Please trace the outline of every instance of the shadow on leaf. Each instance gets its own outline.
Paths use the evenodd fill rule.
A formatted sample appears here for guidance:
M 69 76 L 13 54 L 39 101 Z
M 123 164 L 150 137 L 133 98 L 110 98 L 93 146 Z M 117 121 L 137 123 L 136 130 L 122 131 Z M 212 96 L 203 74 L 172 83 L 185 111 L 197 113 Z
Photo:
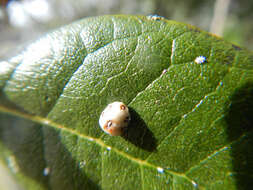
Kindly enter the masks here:
M 76 145 L 71 145 L 71 153 L 62 142 L 63 135 L 66 136 L 61 132 L 49 127 L 44 129 L 44 134 L 47 139 L 43 141 L 46 146 L 45 151 L 47 154 L 47 162 L 48 166 L 52 171 L 51 175 L 52 175 L 50 180 L 53 181 L 53 189 L 84 189 L 98 190 L 101 189 L 98 184 L 97 184 L 88 178 L 84 170 L 85 166 L 81 164 L 81 161 L 78 161 L 73 158 L 73 154 L 77 155 L 79 151 L 82 152 L 80 145 L 76 144 L 78 137 L 75 135 L 69 134 L 67 138 L 69 143 L 74 141 Z M 77 157 L 81 159 L 83 158 Z M 52 187 L 52 182 L 51 185 Z
M 92 189 L 97 190 L 101 188 L 98 185 L 89 179 L 84 171 L 80 168 L 80 164 L 77 160 L 73 159 L 73 156 L 61 142 L 61 137 L 58 131 L 50 127 L 44 126 L 43 127 L 37 124 L 24 119 L 14 117 L 9 115 L 1 114 L 0 117 L 1 122 L 0 131 L 0 143 L 10 151 L 13 155 L 6 158 L 11 170 L 15 173 L 21 173 L 34 181 L 42 187 L 46 189 L 57 189 L 61 190 L 70 189 Z M 27 181 L 29 185 L 29 181 L 25 180 L 27 184 Z
M 137 112 L 136 112 L 131 108 L 129 108 L 130 113 L 131 117 L 131 120 L 127 129 L 122 137 L 126 140 L 130 142 L 136 146 L 147 151 L 152 152 L 156 150 L 157 142 L 153 134 L 148 128 L 146 124 Z
M 253 170 L 253 83 L 248 83 L 241 88 L 236 90 L 234 94 L 231 98 L 231 104 L 227 115 L 225 119 L 228 127 L 227 130 L 228 137 L 230 142 L 235 141 L 232 145 L 232 152 L 234 172 L 233 174 L 236 178 L 237 188 L 243 190 L 251 189 L 253 185 L 253 176 L 252 178 Z
M 7 149 L 8 153 L 4 155 L 8 165 L 11 170 L 14 174 L 19 173 L 19 172 L 28 177 L 34 180 L 39 184 L 45 188 L 49 188 L 49 179 L 47 175 L 43 175 L 43 171 L 46 167 L 45 162 L 43 156 L 43 147 L 41 146 L 43 143 L 43 138 L 41 128 L 40 126 L 36 124 L 20 118 L 16 118 L 12 116 L 5 114 L 1 114 L 0 117 L 1 124 L 0 129 L 0 141 L 1 145 Z

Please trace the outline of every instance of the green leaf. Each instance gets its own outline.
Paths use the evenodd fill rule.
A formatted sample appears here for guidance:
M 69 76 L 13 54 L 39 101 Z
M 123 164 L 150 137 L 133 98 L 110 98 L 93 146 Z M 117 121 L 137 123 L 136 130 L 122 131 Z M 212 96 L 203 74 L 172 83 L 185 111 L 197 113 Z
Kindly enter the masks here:
M 85 19 L 59 29 L 38 40 L 17 56 L 5 61 L 0 62 L 0 86 L 1 90 L 0 105 L 0 158 L 11 170 L 17 181 L 28 189 L 172 189 L 246 189 L 253 185 L 252 115 L 253 111 L 253 53 L 233 45 L 194 27 L 157 17 L 131 16 L 103 16 Z M 130 107 L 131 121 L 125 135 L 113 137 L 102 132 L 98 124 L 100 114 L 107 104 L 114 101 L 122 101 Z M 198 56 L 206 56 L 206 61 L 201 64 L 194 62 Z

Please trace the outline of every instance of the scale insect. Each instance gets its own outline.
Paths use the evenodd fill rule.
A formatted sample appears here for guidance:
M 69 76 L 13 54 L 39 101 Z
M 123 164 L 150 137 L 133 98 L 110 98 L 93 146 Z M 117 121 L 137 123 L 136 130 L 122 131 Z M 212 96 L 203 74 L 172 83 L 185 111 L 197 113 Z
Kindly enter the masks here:
M 113 136 L 119 136 L 123 134 L 125 128 L 127 127 L 130 120 L 130 116 L 128 107 L 123 103 L 121 102 L 114 102 L 110 104 L 103 110 L 103 111 L 100 116 L 99 121 L 100 128 L 106 133 Z

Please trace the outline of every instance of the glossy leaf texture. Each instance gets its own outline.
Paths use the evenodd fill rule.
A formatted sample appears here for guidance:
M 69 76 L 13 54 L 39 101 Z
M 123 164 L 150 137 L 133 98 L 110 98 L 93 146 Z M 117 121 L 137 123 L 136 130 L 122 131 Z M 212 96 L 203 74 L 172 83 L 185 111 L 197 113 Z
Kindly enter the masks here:
M 253 53 L 245 49 L 236 46 L 208 33 L 191 26 L 171 21 L 155 16 L 121 16 L 94 17 L 81 20 L 52 32 L 33 43 L 18 55 L 0 63 L 0 86 L 1 90 L 0 107 L 0 135 L 1 161 L 6 163 L 19 183 L 27 189 L 143 189 L 246 189 L 252 186 L 253 158 L 252 138 L 253 90 Z M 131 121 L 124 135 L 113 137 L 104 133 L 99 127 L 98 120 L 103 109 L 112 101 L 122 101 L 130 107 Z M 203 56 L 207 59 L 202 64 L 195 61 L 198 56 Z

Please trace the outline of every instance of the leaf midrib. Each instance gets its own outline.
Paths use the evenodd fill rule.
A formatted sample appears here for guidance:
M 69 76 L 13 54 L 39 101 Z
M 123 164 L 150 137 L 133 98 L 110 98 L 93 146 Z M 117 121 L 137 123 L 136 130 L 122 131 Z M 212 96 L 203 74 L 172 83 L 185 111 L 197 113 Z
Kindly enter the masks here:
M 105 144 L 102 140 L 79 133 L 79 132 L 72 129 L 67 128 L 64 126 L 54 122 L 46 118 L 21 112 L 2 106 L 0 106 L 0 112 L 5 113 L 29 120 L 42 125 L 65 131 L 71 134 L 75 135 L 88 141 L 96 143 L 97 145 L 101 147 L 106 148 L 110 147 L 112 152 L 113 151 L 119 155 L 133 162 L 138 164 L 142 169 L 144 166 L 157 170 L 159 166 L 157 166 L 146 161 L 147 160 L 142 160 L 138 158 L 136 158 L 132 156 L 113 147 L 111 147 Z M 180 173 L 170 170 L 163 171 L 174 176 L 181 177 L 185 179 L 192 184 L 193 180 L 187 176 L 187 173 L 190 173 L 191 170 L 199 166 L 199 164 L 203 163 L 207 160 L 211 158 L 218 153 L 223 151 L 227 149 L 228 147 L 229 146 L 237 142 L 241 139 L 243 139 L 246 135 L 247 134 L 243 134 L 237 139 L 223 146 L 217 150 L 214 151 L 205 158 L 203 159 L 197 164 L 188 169 L 185 173 Z M 201 189 L 205 189 L 201 186 L 197 186 Z
M 0 112 L 15 116 L 32 121 L 41 125 L 51 127 L 60 130 L 65 131 L 71 134 L 75 135 L 88 141 L 93 142 L 100 146 L 101 147 L 106 148 L 110 147 L 112 149 L 109 151 L 113 151 L 119 155 L 141 166 L 144 166 L 152 168 L 156 170 L 159 167 L 144 160 L 139 159 L 132 156 L 113 147 L 106 145 L 102 140 L 79 133 L 79 132 L 72 129 L 67 128 L 64 126 L 54 122 L 46 118 L 41 117 L 39 116 L 33 115 L 26 113 L 20 112 L 16 110 L 11 109 L 4 106 L 0 106 Z M 165 172 L 175 176 L 181 177 L 192 183 L 192 180 L 184 174 L 169 170 L 166 170 Z

